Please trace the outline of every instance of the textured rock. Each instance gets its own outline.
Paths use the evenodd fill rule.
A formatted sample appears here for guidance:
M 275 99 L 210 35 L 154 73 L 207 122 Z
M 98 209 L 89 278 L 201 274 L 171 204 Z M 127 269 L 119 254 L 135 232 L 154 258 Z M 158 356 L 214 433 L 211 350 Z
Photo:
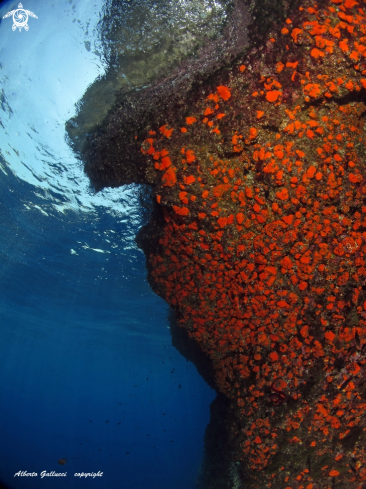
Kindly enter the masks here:
M 305 1 L 293 6 L 284 22 L 278 23 L 250 53 L 208 78 L 199 80 L 192 90 L 153 120 L 149 117 L 132 126 L 127 161 L 123 147 L 118 147 L 121 130 L 116 118 L 88 144 L 86 170 L 97 187 L 135 181 L 153 184 L 154 210 L 150 224 L 141 231 L 139 241 L 147 256 L 149 279 L 153 289 L 176 310 L 179 323 L 212 360 L 217 388 L 226 396 L 224 438 L 227 447 L 222 467 L 224 475 L 214 486 L 207 475 L 204 487 L 226 487 L 225 479 L 236 487 L 291 489 L 366 488 L 365 418 L 366 398 L 366 292 L 366 184 L 365 173 L 366 21 L 364 1 L 336 0 L 315 3 Z M 106 142 L 119 158 L 102 157 Z M 212 445 L 206 452 L 214 459 Z
M 77 152 L 84 152 L 84 161 L 90 154 L 84 146 L 88 135 L 96 136 L 96 127 L 100 126 L 99 134 L 103 139 L 102 146 L 106 147 L 106 138 L 113 137 L 113 128 L 117 124 L 121 133 L 119 143 L 130 146 L 131 132 L 144 127 L 145 121 L 156 118 L 160 110 L 166 110 L 167 106 L 185 102 L 185 95 L 193 83 L 231 60 L 247 46 L 247 28 L 250 18 L 248 6 L 240 0 L 215 2 L 211 0 L 193 0 L 186 2 L 158 0 L 139 0 L 132 2 L 121 0 L 107 0 L 99 27 L 100 46 L 107 69 L 106 73 L 89 86 L 77 106 L 77 115 L 68 121 L 66 127 L 70 142 Z M 115 153 L 104 152 L 104 160 L 115 157 Z M 88 148 L 98 154 L 98 146 L 87 144 Z

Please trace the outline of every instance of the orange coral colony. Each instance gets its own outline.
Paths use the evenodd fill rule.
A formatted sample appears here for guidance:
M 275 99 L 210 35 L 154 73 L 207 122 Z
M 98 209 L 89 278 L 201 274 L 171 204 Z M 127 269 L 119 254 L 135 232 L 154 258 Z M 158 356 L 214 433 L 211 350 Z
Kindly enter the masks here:
M 180 323 L 212 359 L 218 389 L 230 399 L 234 421 L 231 425 L 230 446 L 241 477 L 247 469 L 251 474 L 244 487 L 256 488 L 295 489 L 366 488 L 366 232 L 365 107 L 366 93 L 366 18 L 364 1 L 332 0 L 319 3 L 305 2 L 269 36 L 261 57 L 255 52 L 240 60 L 226 78 L 216 83 L 190 108 L 190 112 L 165 121 L 165 126 L 148 128 L 156 131 L 155 137 L 147 132 L 141 150 L 156 173 L 155 188 L 156 204 L 164 218 L 156 251 L 148 254 L 149 272 L 154 289 L 177 311 Z

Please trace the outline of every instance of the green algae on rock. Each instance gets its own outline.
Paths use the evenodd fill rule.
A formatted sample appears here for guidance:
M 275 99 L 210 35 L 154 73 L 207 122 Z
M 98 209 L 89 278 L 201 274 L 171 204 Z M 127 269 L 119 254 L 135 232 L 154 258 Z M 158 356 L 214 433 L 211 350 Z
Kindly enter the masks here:
M 153 185 L 154 207 L 151 222 L 140 232 L 139 241 L 147 257 L 149 279 L 153 289 L 175 309 L 180 324 L 212 360 L 216 385 L 227 400 L 222 428 L 225 456 L 220 467 L 222 477 L 215 476 L 213 446 L 208 446 L 202 486 L 213 489 L 234 485 L 251 488 L 302 489 L 365 488 L 366 479 L 366 374 L 366 201 L 365 140 L 366 86 L 366 11 L 364 3 L 353 0 L 325 0 L 317 4 L 307 1 L 294 3 L 281 23 L 271 26 L 267 36 L 244 54 L 210 76 L 196 78 L 191 90 L 180 94 L 164 111 L 152 111 L 131 122 L 130 142 L 126 144 L 126 124 L 121 111 L 116 110 L 85 150 L 86 171 L 97 188 L 137 181 Z M 213 443 L 213 437 L 207 436 L 206 443 Z

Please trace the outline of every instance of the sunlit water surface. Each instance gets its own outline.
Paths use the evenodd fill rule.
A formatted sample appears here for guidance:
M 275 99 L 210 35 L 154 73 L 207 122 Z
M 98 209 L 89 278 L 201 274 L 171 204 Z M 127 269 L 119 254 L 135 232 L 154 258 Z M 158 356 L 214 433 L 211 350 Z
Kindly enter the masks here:
M 145 257 L 134 242 L 135 234 L 148 217 L 141 207 L 137 185 L 94 194 L 80 164 L 65 141 L 65 122 L 75 114 L 75 106 L 89 84 L 106 70 L 97 30 L 103 6 L 103 1 L 49 1 L 31 0 L 23 5 L 39 17 L 28 19 L 29 31 L 12 31 L 12 17 L 1 20 L 0 28 L 0 305 L 0 480 L 12 489 L 60 488 L 193 489 L 202 457 L 204 430 L 209 418 L 209 405 L 215 395 L 198 374 L 194 365 L 186 361 L 171 345 L 167 304 L 151 291 L 146 279 Z M 75 477 L 75 472 L 103 472 L 103 476 L 92 481 Z M 18 2 L 2 2 L 0 6 L 0 17 L 17 8 Z M 42 471 L 67 472 L 67 478 L 39 478 Z M 36 472 L 38 477 L 13 476 L 19 471 Z M 57 463 L 62 457 L 68 461 L 63 465 Z

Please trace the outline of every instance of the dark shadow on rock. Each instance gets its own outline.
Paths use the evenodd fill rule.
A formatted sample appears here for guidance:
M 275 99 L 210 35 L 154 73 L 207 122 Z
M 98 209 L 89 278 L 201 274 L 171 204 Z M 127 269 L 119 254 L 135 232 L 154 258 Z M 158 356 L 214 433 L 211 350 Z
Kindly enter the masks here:
M 213 373 L 212 362 L 208 356 L 204 353 L 195 341 L 190 338 L 187 331 L 178 324 L 175 310 L 170 309 L 169 319 L 172 343 L 179 353 L 196 366 L 198 372 L 208 385 L 217 392 L 217 396 L 210 406 L 210 420 L 205 431 L 204 444 L 204 454 L 198 478 L 196 482 L 198 489 L 221 489 L 225 487 L 239 489 L 244 489 L 244 482 L 247 478 L 246 469 L 243 463 L 233 461 L 232 453 L 237 453 L 236 438 L 230 433 L 237 418 L 233 412 L 230 400 L 223 394 L 218 392 Z
M 233 453 L 237 452 L 234 439 L 231 433 L 233 416 L 232 409 L 230 402 L 223 394 L 219 393 L 215 400 L 210 404 L 210 420 L 205 433 L 204 443 L 205 447 L 203 460 L 198 478 L 196 482 L 197 489 L 221 489 L 225 488 L 236 489 L 245 489 L 245 480 L 249 480 L 244 463 L 233 460 Z
M 175 311 L 171 309 L 169 315 L 170 330 L 172 339 L 172 345 L 178 350 L 181 355 L 194 364 L 198 372 L 208 385 L 213 389 L 217 391 L 217 389 L 213 374 L 212 363 L 210 359 L 202 350 L 197 343 L 189 337 L 187 330 L 179 326 L 177 320 Z

